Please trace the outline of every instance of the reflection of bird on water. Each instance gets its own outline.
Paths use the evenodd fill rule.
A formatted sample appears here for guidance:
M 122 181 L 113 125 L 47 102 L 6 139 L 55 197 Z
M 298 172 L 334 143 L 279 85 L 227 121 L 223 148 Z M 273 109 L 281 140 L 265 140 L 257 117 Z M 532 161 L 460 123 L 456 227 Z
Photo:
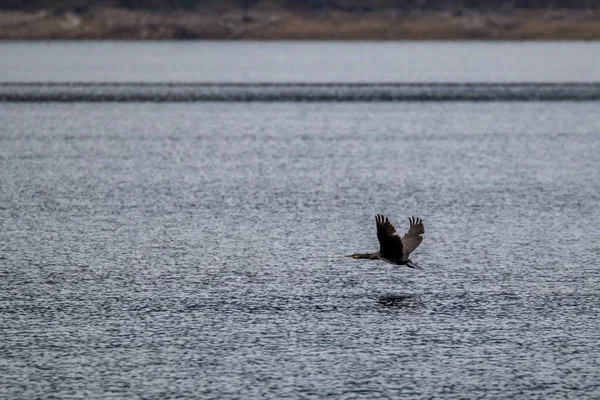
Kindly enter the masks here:
M 395 234 L 396 230 L 386 217 L 380 214 L 376 215 L 377 234 L 380 245 L 380 251 L 373 253 L 348 255 L 348 257 L 359 259 L 382 260 L 391 264 L 404 265 L 411 268 L 423 269 L 412 262 L 408 257 L 420 244 L 423 240 L 424 226 L 421 219 L 413 217 L 409 218 L 410 224 L 409 229 L 402 238 Z

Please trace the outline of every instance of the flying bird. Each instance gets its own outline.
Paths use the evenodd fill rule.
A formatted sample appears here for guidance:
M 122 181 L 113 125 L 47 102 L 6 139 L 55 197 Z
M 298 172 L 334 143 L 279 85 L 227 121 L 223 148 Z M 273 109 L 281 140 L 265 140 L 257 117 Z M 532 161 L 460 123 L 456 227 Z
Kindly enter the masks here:
M 422 234 L 424 234 L 424 226 L 420 218 L 410 217 L 409 219 L 410 225 L 409 229 L 401 239 L 397 234 L 394 227 L 387 218 L 377 213 L 376 217 L 377 235 L 380 245 L 380 250 L 374 253 L 358 254 L 354 254 L 346 256 L 356 259 L 360 259 L 381 260 L 392 264 L 401 265 L 405 265 L 410 268 L 423 269 L 408 258 L 411 253 L 419 246 L 423 239 Z

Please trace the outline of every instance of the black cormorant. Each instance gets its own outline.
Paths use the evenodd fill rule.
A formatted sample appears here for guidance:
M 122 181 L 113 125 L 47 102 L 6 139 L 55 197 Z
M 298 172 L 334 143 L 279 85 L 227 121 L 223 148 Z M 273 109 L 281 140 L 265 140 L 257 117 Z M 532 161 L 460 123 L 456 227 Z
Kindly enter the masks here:
M 410 225 L 409 229 L 402 238 L 395 234 L 396 230 L 386 217 L 377 213 L 376 218 L 377 234 L 380 245 L 380 250 L 374 253 L 360 254 L 353 254 L 347 256 L 356 259 L 360 259 L 381 260 L 392 264 L 401 265 L 405 265 L 411 268 L 422 269 L 408 258 L 410 254 L 419 246 L 423 239 L 422 234 L 424 234 L 424 226 L 420 218 L 410 217 L 409 219 Z

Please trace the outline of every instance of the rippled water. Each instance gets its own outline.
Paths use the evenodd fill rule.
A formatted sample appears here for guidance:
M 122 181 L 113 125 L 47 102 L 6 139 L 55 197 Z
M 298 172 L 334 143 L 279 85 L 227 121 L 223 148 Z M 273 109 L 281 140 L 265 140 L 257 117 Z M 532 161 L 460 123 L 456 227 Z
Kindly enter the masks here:
M 0 115 L 0 396 L 8 398 L 172 398 L 324 398 L 585 398 L 600 397 L 600 269 L 600 135 L 600 115 L 597 102 L 394 103 L 74 103 L 1 104 Z M 374 213 L 386 213 L 400 232 L 405 232 L 410 214 L 423 218 L 426 229 L 425 240 L 412 257 L 425 271 L 345 258 L 345 254 L 377 249 Z

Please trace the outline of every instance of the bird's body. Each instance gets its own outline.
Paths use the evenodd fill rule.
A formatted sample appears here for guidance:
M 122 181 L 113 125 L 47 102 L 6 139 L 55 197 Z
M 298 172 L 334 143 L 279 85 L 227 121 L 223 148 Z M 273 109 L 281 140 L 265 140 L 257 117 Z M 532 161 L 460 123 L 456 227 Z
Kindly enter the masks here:
M 424 226 L 421 219 L 413 217 L 409 218 L 410 224 L 409 229 L 402 238 L 395 234 L 396 230 L 386 217 L 381 214 L 376 215 L 377 234 L 380 245 L 380 250 L 374 253 L 354 254 L 347 256 L 356 259 L 381 260 L 391 264 L 401 265 L 405 265 L 410 268 L 421 269 L 418 265 L 414 264 L 408 257 L 420 244 L 423 239 L 422 234 L 424 234 Z

